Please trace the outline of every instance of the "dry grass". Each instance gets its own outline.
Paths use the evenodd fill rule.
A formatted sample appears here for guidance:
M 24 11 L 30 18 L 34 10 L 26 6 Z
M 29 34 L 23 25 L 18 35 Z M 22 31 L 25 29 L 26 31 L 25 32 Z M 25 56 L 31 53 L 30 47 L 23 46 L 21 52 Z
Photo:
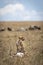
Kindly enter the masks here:
M 43 65 L 43 22 L 28 22 L 30 23 L 27 22 L 23 23 L 25 22 L 21 23 L 23 22 L 19 23 L 10 22 L 12 23 L 7 22 L 9 23 L 6 22 L 5 24 L 5 22 L 3 23 L 4 22 L 0 23 L 0 26 L 3 26 L 7 29 L 5 31 L 1 32 L 0 33 L 0 65 Z M 24 44 L 25 51 L 26 53 L 24 57 L 20 58 L 21 57 L 17 57 L 14 55 L 16 52 L 16 40 L 17 40 L 19 35 L 23 35 L 25 38 L 25 40 L 23 44 Z M 7 28 L 9 26 L 15 29 L 16 30 L 18 28 L 23 26 L 24 27 L 29 27 L 29 25 L 40 25 L 41 26 L 41 30 L 36 30 L 34 31 L 35 30 L 31 31 L 20 32 L 19 30 L 19 32 L 15 31 L 8 31 Z

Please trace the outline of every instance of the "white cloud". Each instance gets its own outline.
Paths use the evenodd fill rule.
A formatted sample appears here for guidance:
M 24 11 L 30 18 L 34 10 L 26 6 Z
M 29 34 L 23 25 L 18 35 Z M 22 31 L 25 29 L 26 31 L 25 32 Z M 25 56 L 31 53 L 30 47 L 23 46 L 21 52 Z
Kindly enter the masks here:
M 1 14 L 0 15 L 4 15 L 8 13 L 14 14 L 17 10 L 22 11 L 23 11 L 24 7 L 22 4 L 16 4 L 14 5 L 10 4 L 4 7 L 5 8 L 0 8 L 0 12 Z
M 13 20 L 18 20 L 16 19 L 21 20 L 19 19 L 24 20 L 40 20 L 41 18 L 38 12 L 34 10 L 29 11 L 31 10 L 26 10 L 26 9 L 23 4 L 18 3 L 16 4 L 10 4 L 2 8 L 0 8 L 0 16 L 3 17 L 5 17 L 3 16 L 9 14 L 11 16 L 16 18 Z M 9 20 L 10 20 L 10 17 L 6 18 Z M 5 20 L 6 20 L 6 19 L 5 18 Z

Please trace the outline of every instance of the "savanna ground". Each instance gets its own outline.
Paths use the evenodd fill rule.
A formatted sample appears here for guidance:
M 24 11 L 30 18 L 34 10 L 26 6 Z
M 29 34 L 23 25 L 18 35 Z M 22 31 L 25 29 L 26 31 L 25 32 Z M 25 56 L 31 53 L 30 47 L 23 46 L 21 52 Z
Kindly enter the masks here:
M 11 22 L 6 23 L 8 22 L 3 22 L 1 23 L 0 21 L 0 28 L 1 26 L 6 28 L 6 30 L 2 32 L 0 32 L 0 65 L 43 65 L 43 22 L 24 22 L 26 23 L 23 22 L 19 23 L 21 22 L 17 23 Z M 18 38 L 18 36 L 20 36 L 21 35 L 25 37 L 25 40 L 23 44 L 24 44 L 25 51 L 26 55 L 25 53 L 24 57 L 20 58 L 22 57 L 17 57 L 15 56 L 16 50 L 16 42 Z M 29 25 L 39 25 L 41 28 L 41 30 L 31 30 L 30 32 L 30 30 L 22 32 L 23 31 L 17 31 L 19 32 L 15 31 L 15 30 L 21 27 L 29 27 Z M 12 28 L 14 28 L 14 31 L 8 31 L 7 28 L 8 27 L 10 26 Z

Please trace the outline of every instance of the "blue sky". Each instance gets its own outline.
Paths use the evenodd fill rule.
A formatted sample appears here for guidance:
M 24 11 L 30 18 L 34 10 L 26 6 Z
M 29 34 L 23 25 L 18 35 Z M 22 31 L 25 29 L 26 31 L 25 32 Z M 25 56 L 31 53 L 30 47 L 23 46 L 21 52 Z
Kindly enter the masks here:
M 22 20 L 23 21 L 28 20 L 26 21 L 31 20 L 37 20 L 35 21 L 40 20 L 38 21 L 42 20 L 43 22 L 43 0 L 0 0 L 0 21 L 16 21 L 14 20 L 18 21 Z

